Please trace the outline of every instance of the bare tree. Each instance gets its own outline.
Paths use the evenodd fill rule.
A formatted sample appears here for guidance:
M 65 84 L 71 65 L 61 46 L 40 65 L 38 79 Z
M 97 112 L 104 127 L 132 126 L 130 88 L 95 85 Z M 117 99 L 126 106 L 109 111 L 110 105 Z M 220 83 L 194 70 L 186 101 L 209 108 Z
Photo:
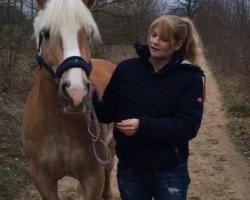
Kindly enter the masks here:
M 147 32 L 148 25 L 151 21 L 159 12 L 159 5 L 157 0 L 143 0 L 145 1 L 137 0 L 115 0 L 105 1 L 99 0 L 93 8 L 93 11 L 99 26 L 105 43 L 113 44 L 116 43 L 130 43 L 134 42 L 139 39 L 141 40 L 145 40 Z
M 180 15 L 184 15 L 190 17 L 191 19 L 203 1 L 201 0 L 177 0 L 173 2 L 172 5 L 168 5 L 171 7 L 172 7 L 172 11 L 175 13 L 178 13 Z
M 195 14 L 194 19 L 198 27 L 209 53 L 210 58 L 216 66 L 214 70 L 221 76 L 225 77 L 228 81 L 233 80 L 236 88 L 249 103 L 250 101 L 250 96 L 248 90 L 250 83 L 249 77 L 248 76 L 250 72 L 250 34 L 250 17 L 249 0 L 236 0 L 232 1 L 226 0 L 222 1 L 212 0 L 203 0 L 203 4 L 199 8 Z
M 0 93 L 4 92 L 8 92 L 13 85 L 13 81 L 15 84 L 17 80 L 14 80 L 13 76 L 19 75 L 16 72 L 19 61 L 18 57 L 21 57 L 20 51 L 23 51 L 23 47 L 24 47 L 27 41 L 30 42 L 31 30 L 32 30 L 31 25 L 31 21 L 27 19 L 25 14 L 24 7 L 24 0 L 7 0 L 1 2 L 0 7 L 0 11 L 4 11 L 0 13 L 0 66 L 1 64 L 0 72 Z

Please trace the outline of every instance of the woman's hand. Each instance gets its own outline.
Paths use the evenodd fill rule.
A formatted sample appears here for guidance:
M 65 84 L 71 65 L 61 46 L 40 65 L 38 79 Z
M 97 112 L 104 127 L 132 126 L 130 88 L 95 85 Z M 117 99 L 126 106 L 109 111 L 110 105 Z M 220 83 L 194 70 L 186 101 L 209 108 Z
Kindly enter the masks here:
M 125 134 L 125 135 L 130 136 L 134 135 L 137 130 L 139 126 L 139 119 L 131 118 L 133 119 L 129 119 L 123 120 L 120 122 L 116 123 L 116 126 L 119 130 Z

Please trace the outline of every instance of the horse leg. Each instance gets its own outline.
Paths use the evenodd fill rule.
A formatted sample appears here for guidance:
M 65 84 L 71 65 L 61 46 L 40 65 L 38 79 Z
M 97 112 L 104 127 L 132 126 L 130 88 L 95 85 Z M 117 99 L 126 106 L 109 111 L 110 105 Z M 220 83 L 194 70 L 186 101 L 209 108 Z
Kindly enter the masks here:
M 57 187 L 57 182 L 56 180 L 52 180 L 51 177 L 50 177 L 40 169 L 35 166 L 34 164 L 30 164 L 30 172 L 32 180 L 40 194 L 43 200 L 59 200 L 57 193 L 58 188 Z
M 94 172 L 88 172 L 79 178 L 79 182 L 80 182 L 78 190 L 80 193 L 80 198 L 86 200 L 101 200 L 102 198 L 102 194 L 104 187 L 104 178 L 105 178 L 104 174 L 104 170 L 105 169 L 101 168 Z
M 102 196 L 104 200 L 112 200 L 113 194 L 112 195 L 111 179 L 111 173 L 114 166 L 114 158 L 110 161 L 111 162 L 106 165 L 108 166 L 105 166 L 105 181 L 104 190 Z

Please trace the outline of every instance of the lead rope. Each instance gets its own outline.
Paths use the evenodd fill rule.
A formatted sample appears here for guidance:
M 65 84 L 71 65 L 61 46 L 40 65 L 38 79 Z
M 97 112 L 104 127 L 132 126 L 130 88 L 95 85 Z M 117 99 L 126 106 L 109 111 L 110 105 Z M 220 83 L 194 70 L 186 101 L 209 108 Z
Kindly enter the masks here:
M 90 92 L 89 96 L 88 94 L 88 99 L 86 102 L 86 110 L 85 114 L 84 114 L 87 125 L 87 129 L 89 134 L 91 137 L 93 150 L 95 157 L 97 160 L 101 165 L 105 165 L 109 163 L 111 159 L 111 155 L 110 151 L 108 147 L 105 143 L 101 138 L 101 130 L 100 125 L 97 118 L 93 105 L 92 98 L 92 92 Z M 106 150 L 108 155 L 108 159 L 107 160 L 103 160 L 99 155 L 96 146 L 98 142 L 104 146 L 104 150 Z M 96 132 L 96 134 L 91 131 L 91 128 L 93 128 L 92 130 Z M 91 120 L 91 117 L 93 117 L 93 120 Z M 94 125 L 94 129 L 93 127 Z

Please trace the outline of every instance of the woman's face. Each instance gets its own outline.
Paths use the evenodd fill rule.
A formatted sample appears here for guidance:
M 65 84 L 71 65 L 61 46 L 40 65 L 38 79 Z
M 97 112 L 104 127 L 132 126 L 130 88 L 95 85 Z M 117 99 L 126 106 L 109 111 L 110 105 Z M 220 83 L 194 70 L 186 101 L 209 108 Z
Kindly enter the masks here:
M 181 46 L 181 45 L 172 38 L 171 38 L 166 35 L 161 35 L 159 29 L 155 28 L 157 29 L 154 29 L 149 37 L 149 47 L 150 53 L 152 58 L 157 59 L 169 59 L 172 55 L 174 51 L 178 50 Z

